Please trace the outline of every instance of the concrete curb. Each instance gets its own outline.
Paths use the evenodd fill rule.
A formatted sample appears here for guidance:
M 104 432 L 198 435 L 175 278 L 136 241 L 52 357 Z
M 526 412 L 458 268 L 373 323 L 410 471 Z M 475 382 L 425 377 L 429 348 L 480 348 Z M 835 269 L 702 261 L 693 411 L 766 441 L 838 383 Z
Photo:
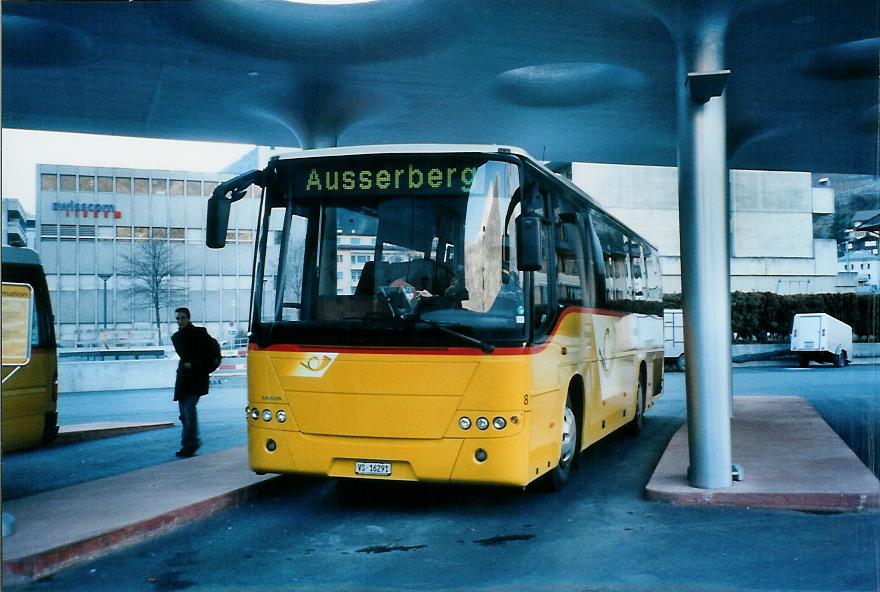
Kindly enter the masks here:
M 6 584 L 21 583 L 44 577 L 63 568 L 125 548 L 207 517 L 259 495 L 272 485 L 275 476 L 255 476 L 247 467 L 245 448 L 226 451 L 165 464 L 8 502 L 3 509 L 16 517 L 16 532 L 3 540 L 3 579 Z
M 138 423 L 134 422 L 109 422 L 103 423 L 76 424 L 64 426 L 60 426 L 58 435 L 55 441 L 58 444 L 68 444 L 146 431 L 173 427 L 174 423 L 170 422 Z
M 880 511 L 880 482 L 872 473 L 821 418 L 807 401 L 799 397 L 736 396 L 734 400 L 734 415 L 731 425 L 733 445 L 733 461 L 743 466 L 745 479 L 722 489 L 702 489 L 691 487 L 686 477 L 689 457 L 687 425 L 683 426 L 672 438 L 645 489 L 646 499 L 685 506 L 718 506 L 792 510 L 826 513 Z

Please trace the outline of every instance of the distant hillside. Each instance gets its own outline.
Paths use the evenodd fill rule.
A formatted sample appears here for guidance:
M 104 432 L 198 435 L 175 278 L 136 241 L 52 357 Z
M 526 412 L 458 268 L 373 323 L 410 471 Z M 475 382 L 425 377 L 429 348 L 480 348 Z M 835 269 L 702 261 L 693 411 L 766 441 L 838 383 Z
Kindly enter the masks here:
M 827 216 L 818 217 L 814 224 L 814 235 L 818 238 L 832 238 L 840 242 L 845 236 L 845 231 L 850 225 L 853 216 L 857 211 L 880 209 L 880 176 L 859 175 L 823 174 L 813 174 L 813 186 L 820 186 L 819 179 L 828 178 L 828 184 L 835 190 L 835 214 Z

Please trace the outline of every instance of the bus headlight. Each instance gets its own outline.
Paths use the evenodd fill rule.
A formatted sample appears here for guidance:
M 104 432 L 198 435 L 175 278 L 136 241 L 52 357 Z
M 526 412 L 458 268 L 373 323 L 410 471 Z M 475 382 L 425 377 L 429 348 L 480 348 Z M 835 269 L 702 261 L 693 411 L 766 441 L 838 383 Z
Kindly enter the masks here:
M 250 410 L 250 415 L 251 419 L 255 420 L 255 421 L 259 419 L 260 415 L 259 409 L 255 407 Z
M 269 422 L 272 418 L 272 414 L 271 410 L 267 409 L 265 409 L 262 414 L 262 418 L 265 422 Z
M 285 411 L 283 410 L 279 410 L 276 414 L 276 418 L 279 423 L 283 423 L 286 421 L 287 415 Z
M 489 426 L 489 422 L 487 418 L 483 417 L 479 417 L 476 421 L 476 425 L 478 429 L 482 430 L 486 430 Z
M 467 417 L 461 417 L 459 420 L 459 427 L 463 430 L 467 430 L 471 427 L 472 423 L 470 419 Z
M 498 430 L 501 430 L 505 428 L 507 424 L 506 420 L 502 417 L 498 416 L 493 419 L 493 427 Z

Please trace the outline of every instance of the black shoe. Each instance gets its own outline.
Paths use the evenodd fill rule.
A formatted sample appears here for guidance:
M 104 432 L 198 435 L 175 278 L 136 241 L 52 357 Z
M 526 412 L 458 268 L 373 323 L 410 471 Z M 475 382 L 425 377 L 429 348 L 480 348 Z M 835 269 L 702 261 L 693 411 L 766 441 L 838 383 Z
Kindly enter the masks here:
M 177 457 L 185 458 L 189 458 L 195 455 L 195 450 L 184 448 L 182 448 L 175 453 Z

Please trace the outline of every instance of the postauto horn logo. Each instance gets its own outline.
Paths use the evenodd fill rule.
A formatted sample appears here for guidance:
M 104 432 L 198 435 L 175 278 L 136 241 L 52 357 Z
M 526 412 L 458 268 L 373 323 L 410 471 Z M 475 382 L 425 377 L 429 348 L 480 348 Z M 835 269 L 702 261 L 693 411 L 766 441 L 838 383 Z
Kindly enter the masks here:
M 334 353 L 315 352 L 311 354 L 297 365 L 294 370 L 294 376 L 316 378 L 323 376 L 338 354 Z

